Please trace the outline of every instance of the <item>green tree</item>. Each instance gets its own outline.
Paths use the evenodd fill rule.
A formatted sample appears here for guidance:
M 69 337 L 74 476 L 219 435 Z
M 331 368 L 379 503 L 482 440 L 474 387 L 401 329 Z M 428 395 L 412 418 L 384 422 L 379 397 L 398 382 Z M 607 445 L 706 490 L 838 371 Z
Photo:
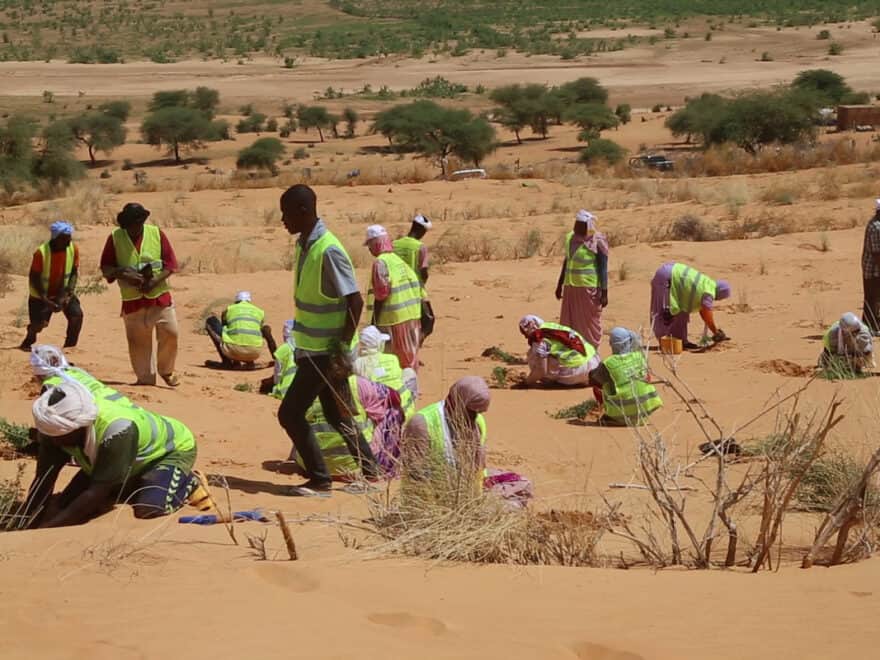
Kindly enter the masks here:
M 180 150 L 189 151 L 204 148 L 204 141 L 209 140 L 213 137 L 214 133 L 212 125 L 202 112 L 193 108 L 172 106 L 161 108 L 151 113 L 144 119 L 141 130 L 145 142 L 158 148 L 166 148 L 169 154 L 174 156 L 175 162 L 180 162 Z
M 618 104 L 615 109 L 615 114 L 619 120 L 620 124 L 626 124 L 630 123 L 631 119 L 631 106 L 628 104 Z
M 841 75 L 829 70 L 819 69 L 800 71 L 791 84 L 792 88 L 816 93 L 822 97 L 824 104 L 829 105 L 839 104 L 844 97 L 853 91 Z
M 585 103 L 605 105 L 608 99 L 608 92 L 595 78 L 589 77 L 583 77 L 560 86 L 556 88 L 556 92 L 568 106 Z
M 5 124 L 0 124 L 0 185 L 8 189 L 13 189 L 15 184 L 31 180 L 33 164 L 35 156 L 33 149 L 33 141 L 37 133 L 37 124 L 32 119 L 18 115 L 14 115 L 6 120 Z
M 237 168 L 246 169 L 268 170 L 273 176 L 278 174 L 277 161 L 281 159 L 285 151 L 284 145 L 279 139 L 271 137 L 258 139 L 250 146 L 240 151 L 236 161 Z
M 191 94 L 189 98 L 189 106 L 201 111 L 209 120 L 215 117 L 220 98 L 218 90 L 213 89 L 203 86 L 198 86 Z
M 546 85 L 538 84 L 523 85 L 515 84 L 496 88 L 490 95 L 490 99 L 499 105 L 493 110 L 493 114 L 498 122 L 506 128 L 514 133 L 518 144 L 522 144 L 521 131 L 527 127 L 546 138 L 548 131 L 549 120 L 548 103 L 555 100 L 549 97 Z
M 33 164 L 33 173 L 36 178 L 47 180 L 54 184 L 66 182 L 83 176 L 83 165 L 72 155 L 75 147 L 75 138 L 71 130 L 69 122 L 63 119 L 50 124 L 45 128 L 40 137 L 39 144 Z
M 316 129 L 319 134 L 320 141 L 324 143 L 324 137 L 323 130 L 331 127 L 331 117 L 326 107 L 322 106 L 298 106 L 296 115 L 300 129 L 307 131 L 311 129 Z
M 131 108 L 131 103 L 127 101 L 118 100 L 116 101 L 112 101 L 102 104 L 98 107 L 98 111 L 103 114 L 108 116 L 117 118 L 122 122 L 126 122 L 130 116 Z
M 154 112 L 161 109 L 171 107 L 188 107 L 191 97 L 191 93 L 187 90 L 166 90 L 155 92 L 148 107 L 148 112 Z
M 603 130 L 616 127 L 619 123 L 618 118 L 610 108 L 603 104 L 595 103 L 583 103 L 571 107 L 564 115 L 565 120 L 570 122 L 581 128 L 581 132 L 577 138 L 581 141 L 588 141 L 598 138 Z
M 264 124 L 266 120 L 266 115 L 256 112 L 254 112 L 238 122 L 235 130 L 239 133 L 258 133 L 264 131 Z
M 612 165 L 621 161 L 626 154 L 626 150 L 615 142 L 601 138 L 591 140 L 588 146 L 580 152 L 580 158 L 581 162 L 592 164 L 603 161 Z
M 708 144 L 710 140 L 710 135 L 715 128 L 719 117 L 725 106 L 727 101 L 719 95 L 704 93 L 698 98 L 689 100 L 684 108 L 679 109 L 666 119 L 665 126 L 677 137 L 685 137 L 688 144 L 694 135 L 701 136 L 704 144 Z
M 106 154 L 110 153 L 117 147 L 125 143 L 126 131 L 122 121 L 118 117 L 98 111 L 84 113 L 69 120 L 69 125 L 75 139 L 87 147 L 90 161 L 93 167 L 96 163 L 95 151 L 100 151 Z
M 355 137 L 357 124 L 360 120 L 360 117 L 356 110 L 350 107 L 343 108 L 342 117 L 346 124 L 346 137 L 351 138 Z

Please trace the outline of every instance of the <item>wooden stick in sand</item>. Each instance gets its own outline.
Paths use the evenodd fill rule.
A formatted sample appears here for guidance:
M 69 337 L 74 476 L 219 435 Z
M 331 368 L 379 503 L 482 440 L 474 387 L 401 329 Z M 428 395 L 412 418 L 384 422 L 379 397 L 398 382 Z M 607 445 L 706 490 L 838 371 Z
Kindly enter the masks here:
M 282 532 L 288 552 L 290 561 L 294 561 L 298 559 L 298 556 L 295 544 L 289 527 L 285 519 L 284 514 L 280 511 L 276 511 L 275 514 Z

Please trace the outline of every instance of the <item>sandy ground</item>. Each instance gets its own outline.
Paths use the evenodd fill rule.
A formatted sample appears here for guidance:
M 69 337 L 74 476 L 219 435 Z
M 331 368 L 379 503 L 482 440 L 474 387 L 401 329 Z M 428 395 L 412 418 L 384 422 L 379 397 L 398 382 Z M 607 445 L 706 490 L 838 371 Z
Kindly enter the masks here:
M 298 478 L 275 471 L 291 445 L 275 420 L 276 401 L 232 388 L 269 374 L 216 372 L 201 366 L 214 350 L 199 328 L 204 312 L 243 288 L 251 290 L 277 332 L 291 312 L 290 240 L 277 220 L 278 188 L 242 189 L 204 168 L 227 170 L 245 137 L 209 148 L 206 164 L 166 167 L 146 145 L 130 144 L 112 155 L 110 180 L 91 179 L 64 199 L 0 209 L 0 240 L 26 256 L 40 240 L 46 223 L 61 214 L 76 222 L 85 278 L 93 275 L 114 214 L 127 200 L 141 200 L 173 241 L 184 270 L 172 280 L 181 333 L 181 388 L 133 388 L 116 288 L 83 297 L 86 327 L 70 359 L 151 409 L 184 420 L 198 436 L 200 468 L 228 477 L 234 509 L 283 510 L 293 524 L 301 561 L 285 563 L 281 537 L 275 526 L 240 524 L 237 538 L 266 531 L 271 561 L 259 562 L 221 528 L 135 521 L 125 505 L 83 527 L 0 535 L 0 628 L 4 658 L 159 658 L 182 650 L 220 657 L 411 658 L 579 658 L 583 660 L 871 658 L 878 644 L 880 560 L 835 568 L 796 569 L 800 548 L 811 540 L 819 518 L 798 513 L 787 517 L 782 570 L 751 576 L 738 571 L 668 571 L 485 566 L 436 566 L 409 559 L 381 558 L 343 544 L 335 527 L 314 518 L 364 516 L 363 500 L 340 492 L 320 502 L 292 500 L 279 493 Z M 804 172 L 698 180 L 602 179 L 585 175 L 527 179 L 317 187 L 320 209 L 328 223 L 352 249 L 360 282 L 366 282 L 369 257 L 360 245 L 365 226 L 378 221 L 401 233 L 415 211 L 427 212 L 437 222 L 427 241 L 435 253 L 457 241 L 473 252 L 473 262 L 435 264 L 430 287 L 439 322 L 422 355 L 422 405 L 437 400 L 458 377 L 471 373 L 489 377 L 496 364 L 478 356 L 490 344 L 523 354 L 517 319 L 526 312 L 557 319 L 553 290 L 560 265 L 558 242 L 579 207 L 597 210 L 602 228 L 615 238 L 606 331 L 615 325 L 647 326 L 650 277 L 663 261 L 684 261 L 733 283 L 733 298 L 719 306 L 719 323 L 733 340 L 716 351 L 680 357 L 677 369 L 725 429 L 736 429 L 771 400 L 802 385 L 820 350 L 819 335 L 844 310 L 861 311 L 859 260 L 863 227 L 878 193 L 876 164 Z M 287 72 L 274 63 L 146 65 L 99 68 L 57 64 L 0 64 L 0 95 L 34 95 L 49 87 L 59 94 L 144 95 L 160 88 L 209 84 L 229 98 L 258 98 L 269 104 L 328 86 L 413 85 L 428 74 L 487 84 L 527 80 L 559 81 L 594 73 L 621 98 L 649 104 L 681 94 L 789 79 L 799 68 L 835 66 L 858 87 L 876 86 L 875 44 L 866 31 L 834 62 L 822 62 L 824 43 L 805 30 L 749 31 L 757 49 L 793 53 L 764 64 L 726 33 L 708 42 L 694 37 L 651 52 L 625 51 L 566 66 L 536 58 L 359 64 L 312 62 Z M 602 493 L 638 517 L 646 501 L 644 492 L 610 490 L 608 484 L 635 479 L 635 441 L 630 431 L 565 423 L 546 414 L 585 400 L 589 392 L 494 390 L 489 418 L 489 464 L 522 472 L 535 483 L 536 507 L 597 507 Z M 14 290 L 0 300 L 0 415 L 27 424 L 34 391 L 25 355 L 17 350 L 25 277 L 14 276 Z M 842 383 L 815 382 L 805 395 L 801 409 L 822 411 L 834 394 L 844 397 L 845 419 L 831 441 L 862 458 L 875 447 L 876 378 Z M 683 243 L 656 241 L 657 231 L 687 213 L 717 223 L 779 224 L 791 233 L 729 242 Z M 359 152 L 382 141 L 363 137 L 310 147 L 310 166 L 343 172 L 358 166 L 391 172 L 413 164 Z M 682 403 L 663 389 L 666 406 L 654 416 L 679 460 L 693 458 L 703 437 Z M 565 160 L 577 146 L 573 130 L 554 130 L 550 140 L 503 146 L 489 164 Z M 660 115 L 646 114 L 612 136 L 631 149 L 670 142 Z M 124 157 L 147 169 L 157 191 L 131 193 L 130 174 L 118 169 Z M 532 228 L 541 232 L 541 249 L 530 259 L 512 259 Z M 741 443 L 768 434 L 775 423 L 769 415 L 736 434 Z M 709 507 L 705 490 L 688 494 L 688 507 L 698 519 Z M 64 319 L 56 318 L 39 340 L 61 343 Z M 723 55 L 687 52 L 698 46 L 728 53 L 727 65 L 700 63 Z M 0 480 L 16 474 L 17 462 L 0 461 Z M 754 516 L 743 516 L 742 537 L 754 539 Z M 305 145 L 313 137 L 295 134 L 289 146 Z M 609 542 L 605 552 L 631 551 Z M 23 461 L 27 479 L 34 463 Z

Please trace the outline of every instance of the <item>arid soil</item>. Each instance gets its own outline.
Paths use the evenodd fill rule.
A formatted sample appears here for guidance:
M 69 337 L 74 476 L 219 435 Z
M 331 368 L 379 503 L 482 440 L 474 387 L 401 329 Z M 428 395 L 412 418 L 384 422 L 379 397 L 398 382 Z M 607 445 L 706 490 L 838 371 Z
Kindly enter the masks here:
M 157 152 L 135 143 L 114 152 L 106 182 L 95 171 L 66 198 L 0 209 L 0 239 L 29 255 L 49 221 L 62 214 L 76 224 L 84 280 L 93 276 L 115 212 L 127 201 L 140 200 L 166 230 L 185 268 L 171 280 L 180 324 L 180 389 L 133 387 L 116 287 L 81 298 L 87 319 L 80 344 L 68 357 L 152 410 L 182 419 L 198 436 L 200 469 L 227 477 L 234 509 L 282 510 L 292 524 L 301 560 L 289 563 L 276 525 L 238 524 L 236 547 L 223 528 L 179 525 L 176 515 L 160 521 L 136 521 L 125 505 L 82 527 L 0 534 L 0 630 L 3 658 L 156 658 L 182 652 L 224 658 L 478 658 L 621 660 L 868 658 L 880 644 L 880 561 L 804 571 L 795 566 L 821 518 L 796 512 L 786 518 L 781 568 L 775 572 L 720 571 L 436 565 L 409 558 L 375 556 L 365 535 L 332 524 L 365 517 L 364 500 L 338 491 L 326 500 L 294 500 L 280 493 L 300 478 L 276 471 L 291 445 L 275 419 L 277 401 L 233 388 L 271 373 L 222 372 L 204 368 L 214 349 L 199 327 L 206 309 L 218 308 L 239 289 L 250 289 L 277 333 L 292 311 L 289 238 L 278 220 L 279 186 L 250 189 L 204 168 L 229 170 L 244 138 L 205 151 L 205 164 L 145 165 Z M 459 259 L 433 265 L 429 289 L 439 321 L 422 354 L 421 405 L 437 400 L 458 377 L 472 373 L 489 378 L 497 363 L 480 355 L 488 345 L 524 354 L 516 320 L 527 312 L 558 319 L 553 291 L 560 266 L 559 240 L 581 207 L 597 212 L 601 229 L 614 237 L 606 331 L 617 324 L 648 331 L 649 282 L 657 266 L 679 260 L 732 282 L 733 297 L 717 306 L 717 320 L 732 340 L 717 350 L 680 356 L 673 365 L 724 428 L 732 431 L 808 380 L 821 348 L 820 335 L 843 311 L 861 311 L 860 253 L 863 229 L 879 193 L 876 164 L 713 179 L 610 179 L 581 173 L 543 178 L 316 187 L 321 215 L 352 249 L 360 282 L 367 281 L 369 257 L 360 245 L 366 225 L 380 221 L 399 234 L 415 211 L 429 213 L 436 223 L 426 242 L 434 254 Z M 148 94 L 156 89 L 204 84 L 220 88 L 223 97 L 263 99 L 268 105 L 332 85 L 354 88 L 365 82 L 410 87 L 429 74 L 490 86 L 524 79 L 557 82 L 594 74 L 621 99 L 648 106 L 707 91 L 789 80 L 799 69 L 828 65 L 814 36 L 802 31 L 741 33 L 739 41 L 683 41 L 660 55 L 627 50 L 571 67 L 538 57 L 410 63 L 307 63 L 289 73 L 273 63 L 77 67 L 59 64 L 0 64 L 0 94 L 34 96 L 44 89 L 106 97 Z M 489 465 L 521 472 L 534 482 L 536 508 L 599 508 L 602 493 L 634 517 L 645 515 L 645 491 L 608 489 L 610 483 L 638 482 L 632 432 L 552 419 L 549 414 L 590 397 L 589 390 L 493 390 L 489 421 Z M 801 411 L 822 413 L 834 395 L 842 397 L 845 419 L 830 441 L 862 459 L 876 447 L 877 380 L 868 378 L 840 383 L 816 380 L 802 397 Z M 0 410 L 3 417 L 27 424 L 35 387 L 20 343 L 25 271 L 0 303 Z M 325 171 L 359 167 L 371 176 L 429 164 L 359 153 L 382 140 L 371 136 L 316 145 L 309 158 Z M 653 419 L 682 462 L 696 457 L 703 436 L 681 401 L 661 385 L 665 405 Z M 662 231 L 686 213 L 723 226 L 754 219 L 756 229 L 743 239 L 702 243 L 667 241 Z M 493 163 L 536 163 L 568 158 L 577 144 L 573 130 L 555 130 L 550 140 L 503 146 Z M 856 88 L 876 86 L 876 45 L 866 32 L 840 59 L 839 69 Z M 646 112 L 613 136 L 631 149 L 672 142 L 659 117 Z M 697 520 L 708 513 L 709 497 L 700 482 L 712 473 L 705 463 L 695 470 L 687 506 Z M 156 190 L 137 192 L 119 166 L 125 157 L 144 167 Z M 734 435 L 745 446 L 772 431 L 777 417 L 770 413 Z M 270 560 L 259 562 L 247 548 L 246 536 L 265 533 Z M 0 479 L 11 478 L 21 463 L 29 481 L 34 462 L 0 460 Z M 61 343 L 64 319 L 56 317 L 39 341 Z M 632 549 L 617 539 L 602 547 L 608 562 Z M 741 535 L 754 540 L 754 515 L 744 515 Z M 661 377 L 673 367 L 652 353 L 652 366 Z M 532 228 L 541 234 L 538 250 L 526 250 Z M 755 62 L 764 49 L 780 53 L 775 62 Z M 692 338 L 703 331 L 698 317 L 691 325 Z

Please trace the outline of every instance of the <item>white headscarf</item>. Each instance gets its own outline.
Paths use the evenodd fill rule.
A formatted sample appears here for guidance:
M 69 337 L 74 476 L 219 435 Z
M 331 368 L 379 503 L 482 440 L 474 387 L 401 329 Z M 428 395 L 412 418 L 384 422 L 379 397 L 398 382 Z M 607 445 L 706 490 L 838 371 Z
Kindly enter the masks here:
M 94 424 L 98 414 L 98 409 L 93 396 L 86 387 L 78 382 L 71 380 L 49 388 L 34 402 L 32 409 L 35 426 L 41 434 L 51 437 L 59 437 L 82 428 L 88 428 L 84 450 L 93 464 L 97 451 Z M 51 396 L 60 390 L 65 395 L 54 404 L 50 403 Z
M 283 341 L 287 342 L 294 348 L 296 348 L 295 342 L 293 336 L 293 331 L 295 323 L 293 319 L 289 319 L 284 322 L 282 333 Z
M 519 322 L 519 330 L 525 335 L 529 335 L 536 331 L 544 324 L 544 320 L 537 316 L 529 314 L 521 318 Z
M 55 375 L 63 375 L 63 371 L 70 366 L 62 350 L 56 346 L 50 345 L 36 345 L 31 348 L 30 362 L 32 370 L 35 376 L 42 378 L 49 377 Z
M 247 291 L 239 291 L 235 297 L 235 303 L 242 302 L 252 302 L 252 297 L 251 292 Z
M 596 216 L 584 209 L 582 209 L 577 212 L 575 220 L 578 222 L 585 223 L 587 226 L 588 233 L 595 232 L 596 230 Z
M 377 354 L 383 351 L 385 343 L 391 339 L 389 335 L 381 332 L 375 325 L 369 325 L 362 330 L 359 335 L 358 354 L 362 356 Z

